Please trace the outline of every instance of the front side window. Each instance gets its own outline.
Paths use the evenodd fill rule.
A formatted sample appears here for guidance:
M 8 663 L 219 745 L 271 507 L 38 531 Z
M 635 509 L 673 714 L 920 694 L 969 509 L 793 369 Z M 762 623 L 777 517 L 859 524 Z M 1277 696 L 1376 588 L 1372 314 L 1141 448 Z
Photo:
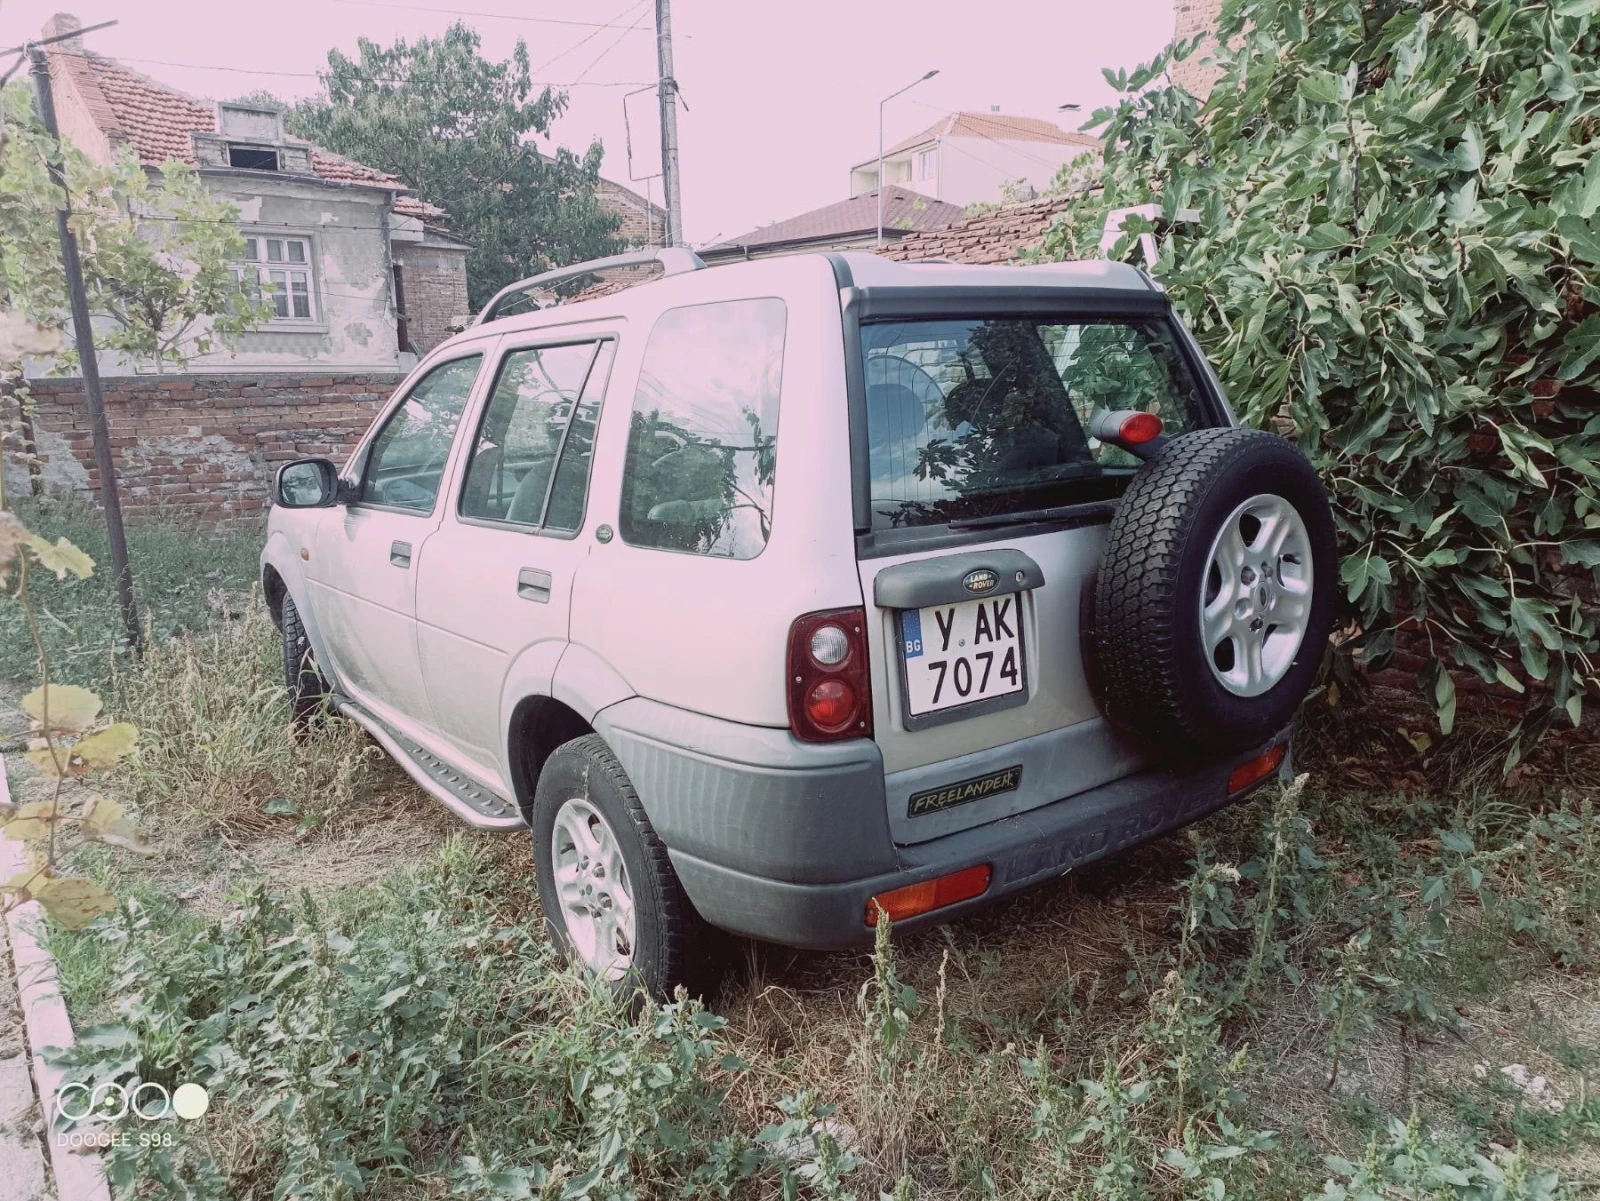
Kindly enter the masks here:
M 645 351 L 631 418 L 621 502 L 620 528 L 624 540 L 634 545 L 738 559 L 755 558 L 770 538 L 776 463 L 776 441 L 787 309 L 781 299 L 765 298 L 690 306 L 667 311 L 657 321 Z
M 1070 320 L 982 318 L 872 324 L 862 328 L 873 529 L 893 529 L 1036 510 L 1119 496 L 1139 461 L 1119 448 L 1089 438 L 1084 430 L 1095 411 L 1138 409 L 1159 414 L 1170 435 L 1194 430 L 1204 419 L 1198 387 L 1168 325 L 1160 319 Z
M 273 311 L 273 320 L 316 320 L 319 314 L 313 276 L 310 239 L 300 237 L 283 237 L 251 234 L 245 236 L 245 261 L 234 267 L 234 273 L 257 299 L 266 298 Z
M 392 413 L 372 443 L 363 469 L 359 501 L 426 513 L 432 512 L 459 423 L 482 361 L 480 354 L 444 362 L 427 373 L 413 388 L 403 403 Z
M 575 531 L 574 514 L 581 519 L 599 400 L 613 342 L 591 342 L 514 350 L 505 356 L 475 442 L 459 509 L 463 516 L 537 527 L 546 525 L 546 502 L 560 509 L 559 520 L 550 523 L 556 530 Z

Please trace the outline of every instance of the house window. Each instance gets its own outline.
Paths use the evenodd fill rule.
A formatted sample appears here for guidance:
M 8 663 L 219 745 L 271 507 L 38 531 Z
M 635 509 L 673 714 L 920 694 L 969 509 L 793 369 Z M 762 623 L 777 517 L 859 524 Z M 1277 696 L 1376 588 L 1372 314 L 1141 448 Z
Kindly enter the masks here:
M 318 318 L 311 263 L 311 243 L 306 238 L 245 235 L 245 262 L 235 268 L 235 274 L 249 285 L 255 295 L 265 297 L 272 306 L 275 320 L 310 320 Z
M 235 145 L 229 145 L 228 150 L 229 165 L 234 168 L 254 170 L 276 171 L 280 169 L 278 150 Z
M 922 180 L 928 180 L 934 178 L 936 173 L 936 149 L 931 148 L 918 152 L 916 157 L 917 167 L 917 177 Z

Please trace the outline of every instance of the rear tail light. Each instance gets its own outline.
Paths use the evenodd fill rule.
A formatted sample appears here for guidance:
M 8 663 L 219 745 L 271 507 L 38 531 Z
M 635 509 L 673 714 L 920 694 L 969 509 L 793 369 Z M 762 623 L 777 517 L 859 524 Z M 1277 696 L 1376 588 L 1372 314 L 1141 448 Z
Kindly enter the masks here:
M 980 896 L 987 891 L 991 878 L 991 867 L 986 863 L 950 874 L 876 895 L 867 902 L 865 917 L 866 924 L 874 927 L 877 923 L 880 909 L 893 921 L 899 921 Z
M 1231 773 L 1228 784 L 1228 793 L 1231 795 L 1258 783 L 1276 771 L 1283 763 L 1286 753 L 1286 744 L 1280 743 L 1260 755 L 1237 766 Z
M 798 618 L 791 627 L 787 654 L 788 686 L 787 692 L 790 727 L 797 738 L 810 742 L 823 742 L 872 736 L 872 704 L 865 629 L 865 610 L 855 608 L 815 612 Z

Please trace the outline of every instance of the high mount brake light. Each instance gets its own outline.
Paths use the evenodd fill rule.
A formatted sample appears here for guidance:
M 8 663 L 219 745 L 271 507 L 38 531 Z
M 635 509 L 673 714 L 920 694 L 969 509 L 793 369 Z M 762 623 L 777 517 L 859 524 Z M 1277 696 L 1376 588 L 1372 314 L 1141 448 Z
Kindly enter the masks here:
M 1146 412 L 1134 412 L 1125 416 L 1119 426 L 1120 440 L 1126 443 L 1141 444 L 1147 443 L 1161 436 L 1164 430 L 1162 419 L 1155 414 Z
M 1089 435 L 1103 442 L 1120 447 L 1140 458 L 1151 458 L 1164 446 L 1164 425 L 1159 415 L 1141 410 L 1102 411 L 1093 415 L 1086 428 Z
M 824 742 L 872 736 L 872 704 L 864 609 L 854 608 L 809 613 L 795 620 L 790 629 L 787 658 L 787 699 L 791 731 L 803 742 Z

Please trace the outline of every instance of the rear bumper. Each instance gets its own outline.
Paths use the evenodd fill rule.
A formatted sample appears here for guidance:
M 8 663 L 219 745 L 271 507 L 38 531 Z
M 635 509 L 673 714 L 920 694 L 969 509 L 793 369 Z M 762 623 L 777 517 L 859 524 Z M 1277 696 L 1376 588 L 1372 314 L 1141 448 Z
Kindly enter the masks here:
M 943 921 L 1196 821 L 1239 797 L 1226 793 L 1232 768 L 1289 736 L 1286 731 L 1257 749 L 1216 762 L 1146 770 L 1013 816 L 909 846 L 895 846 L 888 827 L 881 760 L 873 743 L 864 740 L 821 747 L 798 743 L 784 731 L 741 727 L 639 700 L 606 709 L 595 722 L 624 764 L 690 898 L 706 921 L 731 932 L 794 946 L 826 950 L 864 945 L 874 936 L 864 917 L 871 897 L 981 863 L 991 865 L 991 885 L 980 897 L 897 923 L 905 929 Z

